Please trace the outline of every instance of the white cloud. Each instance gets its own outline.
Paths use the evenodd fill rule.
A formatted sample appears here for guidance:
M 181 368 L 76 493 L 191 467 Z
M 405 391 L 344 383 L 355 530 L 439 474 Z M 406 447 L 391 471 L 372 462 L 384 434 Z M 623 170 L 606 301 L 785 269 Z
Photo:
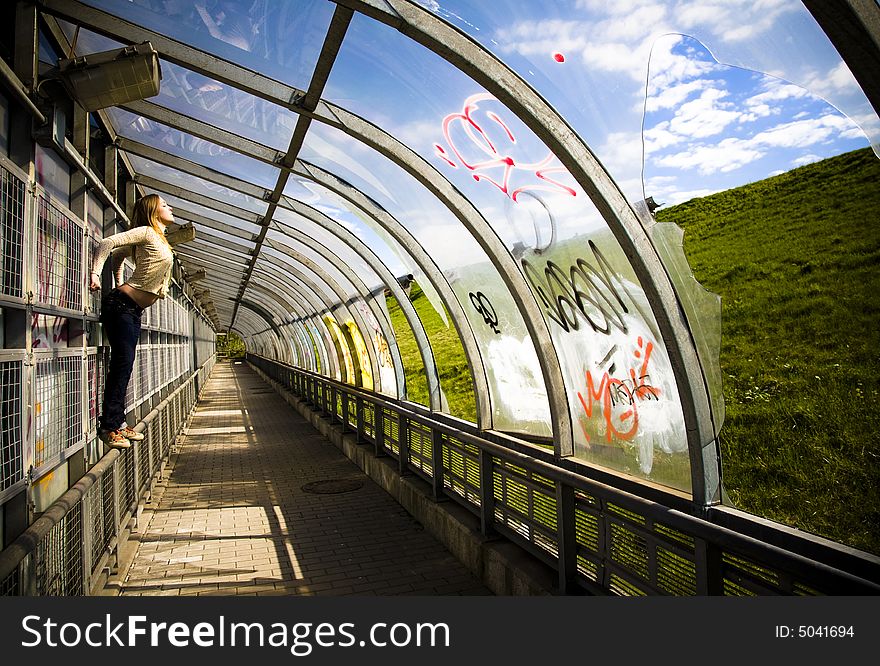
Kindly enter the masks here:
M 395 126 L 394 134 L 396 138 L 413 150 L 417 152 L 422 152 L 425 156 L 434 154 L 432 147 L 434 143 L 443 142 L 442 126 L 441 122 L 433 119 L 401 125 Z M 393 123 L 388 125 L 394 127 Z
M 611 174 L 631 173 L 635 167 L 635 173 L 639 172 L 642 159 L 642 143 L 639 131 L 633 132 L 618 132 L 609 134 L 605 144 L 598 149 L 598 154 L 602 155 L 602 163 Z
M 763 157 L 772 149 L 804 148 L 829 141 L 851 131 L 852 126 L 847 118 L 833 114 L 828 114 L 821 117 L 795 121 L 778 125 L 747 139 L 729 137 L 714 145 L 694 145 L 684 151 L 655 158 L 654 162 L 658 165 L 687 170 L 695 169 L 702 175 L 731 172 Z
M 756 134 L 750 141 L 753 145 L 777 148 L 802 148 L 829 140 L 844 131 L 850 130 L 852 126 L 847 118 L 834 114 L 828 114 L 819 118 L 805 119 L 782 124 Z
M 851 72 L 845 63 L 842 61 L 829 71 L 823 72 L 812 71 L 805 77 L 804 87 L 814 94 L 832 102 L 836 98 L 859 92 L 860 88 Z
M 701 175 L 708 175 L 719 172 L 726 173 L 742 167 L 764 156 L 765 151 L 747 141 L 729 137 L 714 145 L 701 145 L 693 146 L 685 151 L 660 157 L 655 160 L 655 164 L 686 170 L 696 169 Z
M 726 0 L 721 4 L 697 6 L 680 4 L 678 14 L 685 28 L 708 28 L 725 42 L 736 42 L 749 39 L 768 31 L 775 25 L 778 18 L 786 12 L 799 10 L 796 5 L 786 0 Z
M 677 107 L 695 92 L 703 89 L 705 84 L 703 80 L 697 80 L 684 83 L 678 83 L 659 91 L 655 94 L 649 95 L 647 100 L 646 111 L 650 113 L 658 110 Z
M 585 65 L 589 68 L 595 68 L 610 73 L 628 75 L 632 80 L 640 82 L 644 80 L 645 74 L 645 64 L 648 60 L 650 45 L 645 43 L 633 49 L 633 45 L 620 42 L 614 43 L 588 44 L 580 51 Z
M 654 96 L 674 86 L 680 82 L 704 77 L 719 69 L 720 65 L 713 61 L 695 59 L 684 53 L 673 53 L 673 50 L 685 39 L 680 35 L 663 35 L 656 40 L 652 49 L 646 42 L 645 46 L 650 50 L 650 81 L 649 96 Z M 644 77 L 644 71 L 638 75 Z
M 811 96 L 805 88 L 767 77 L 764 81 L 764 90 L 759 93 L 745 99 L 742 103 L 745 109 L 744 117 L 739 122 L 753 121 L 763 117 L 767 117 L 781 113 L 781 103 L 794 99 L 800 99 Z
M 644 133 L 645 154 L 648 155 L 670 147 L 682 141 L 683 137 L 669 129 L 670 124 L 668 121 L 664 121 L 651 128 L 646 129 Z
M 681 136 L 697 139 L 712 136 L 720 133 L 729 125 L 736 121 L 740 115 L 739 111 L 728 110 L 729 104 L 722 101 L 728 96 L 728 92 L 715 88 L 711 88 L 703 91 L 699 98 L 685 103 L 680 106 L 675 116 L 670 122 L 670 131 Z
M 824 158 L 820 156 L 813 153 L 801 156 L 791 161 L 792 166 L 797 167 L 816 162 Z

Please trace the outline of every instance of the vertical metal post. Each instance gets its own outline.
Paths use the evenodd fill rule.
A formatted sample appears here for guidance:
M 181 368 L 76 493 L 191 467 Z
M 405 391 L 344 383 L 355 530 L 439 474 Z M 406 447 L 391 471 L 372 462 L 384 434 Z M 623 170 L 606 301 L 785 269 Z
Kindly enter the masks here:
M 92 525 L 95 519 L 93 513 L 91 504 L 88 500 L 89 495 L 96 492 L 100 484 L 93 484 L 82 497 L 80 501 L 82 507 L 81 511 L 82 529 L 81 555 L 82 561 L 83 583 L 84 587 L 83 594 L 88 595 L 91 589 L 93 564 L 92 559 L 92 546 L 93 538 Z
M 443 434 L 438 430 L 432 428 L 432 494 L 434 501 L 438 501 L 443 498 L 444 479 L 443 444 Z
M 494 489 L 493 461 L 491 454 L 480 448 L 479 457 L 480 499 L 480 510 L 481 532 L 484 536 L 492 536 L 495 532 L 493 527 L 494 521 L 494 510 L 495 506 Z
M 24 320 L 20 322 L 24 339 L 20 342 L 25 349 L 26 355 L 23 365 L 22 383 L 25 394 L 27 411 L 23 441 L 23 465 L 28 481 L 26 492 L 27 506 L 27 524 L 34 521 L 34 486 L 31 471 L 34 467 L 36 444 L 36 420 L 37 366 L 33 352 L 33 308 L 36 287 L 36 259 L 38 202 L 35 181 L 27 182 L 23 236 L 23 273 L 22 288 L 27 300 Z
M 365 432 L 364 405 L 363 398 L 359 395 L 355 397 L 356 403 L 356 443 L 360 444 L 366 441 L 364 436 Z
M 723 573 L 723 555 L 721 550 L 717 545 L 699 538 L 694 538 L 695 556 L 696 594 L 700 596 L 719 596 L 724 594 Z
M 343 391 L 342 394 L 342 420 L 341 429 L 343 434 L 347 432 L 349 428 L 348 424 L 349 422 L 349 403 L 347 393 Z
M 384 421 L 385 417 L 384 412 L 384 407 L 380 404 L 376 404 L 374 410 L 374 452 L 376 457 L 379 457 L 384 454 L 384 442 L 385 438 Z
M 557 514 L 557 535 L 559 588 L 560 594 L 568 594 L 576 588 L 577 565 L 577 549 L 575 523 L 575 494 L 573 488 L 557 480 L 555 487 Z
M 401 414 L 398 414 L 399 423 L 398 456 L 398 467 L 400 476 L 404 476 L 409 473 L 408 468 L 410 449 L 410 432 L 408 418 Z
M 35 2 L 18 2 L 16 6 L 15 19 L 15 48 L 13 65 L 15 73 L 30 92 L 34 92 L 37 84 L 39 51 L 38 44 L 38 14 Z

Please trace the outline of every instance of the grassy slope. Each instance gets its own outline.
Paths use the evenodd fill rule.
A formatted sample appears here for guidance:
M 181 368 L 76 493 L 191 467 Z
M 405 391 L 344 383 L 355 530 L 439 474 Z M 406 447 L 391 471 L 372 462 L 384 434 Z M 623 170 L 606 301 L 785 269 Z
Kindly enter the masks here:
M 745 510 L 873 552 L 880 552 L 880 416 L 878 405 L 880 274 L 877 269 L 880 258 L 880 161 L 867 149 L 809 165 L 760 182 L 658 211 L 659 220 L 676 222 L 685 229 L 685 250 L 698 281 L 722 296 L 723 310 L 721 361 L 727 416 L 721 436 L 724 482 L 734 504 Z
M 449 403 L 449 413 L 472 422 L 476 422 L 476 409 L 471 375 L 460 339 L 454 327 L 445 325 L 417 284 L 413 283 L 410 299 L 427 333 L 434 355 L 440 378 L 441 389 L 445 394 Z M 399 305 L 393 296 L 387 296 L 387 304 L 405 368 L 408 400 L 428 406 L 428 394 L 423 365 L 415 339 Z M 447 320 L 452 321 L 447 314 Z

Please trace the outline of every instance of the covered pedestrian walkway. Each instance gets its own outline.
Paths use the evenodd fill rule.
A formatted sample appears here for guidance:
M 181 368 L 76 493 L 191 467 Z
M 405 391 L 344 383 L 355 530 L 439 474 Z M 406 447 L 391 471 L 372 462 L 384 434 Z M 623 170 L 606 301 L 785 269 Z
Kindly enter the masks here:
M 22 0 L 0 9 L 0 537 L 0 596 L 329 594 L 660 595 L 844 595 L 880 593 L 879 365 L 876 350 L 878 229 L 880 149 L 880 25 L 877 2 L 797 0 L 720 6 L 715 0 L 611 2 L 495 0 Z M 125 404 L 126 422 L 145 436 L 126 450 L 109 449 L 96 433 L 110 349 L 89 273 L 100 241 L 129 228 L 137 200 L 159 194 L 175 212 L 166 235 L 175 257 L 168 296 L 146 310 Z M 219 347 L 240 342 L 240 360 L 220 360 Z M 118 280 L 105 269 L 100 288 L 107 294 Z

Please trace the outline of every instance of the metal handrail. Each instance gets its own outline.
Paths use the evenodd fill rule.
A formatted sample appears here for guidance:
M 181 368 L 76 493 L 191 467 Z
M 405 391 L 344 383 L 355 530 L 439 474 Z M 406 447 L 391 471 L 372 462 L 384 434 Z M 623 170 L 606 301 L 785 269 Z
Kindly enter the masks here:
M 706 548 L 718 551 L 730 551 L 740 556 L 757 558 L 762 564 L 805 579 L 818 586 L 826 586 L 841 594 L 880 594 L 880 558 L 817 537 L 792 535 L 781 525 L 775 528 L 762 518 L 752 518 L 755 535 L 776 529 L 778 538 L 787 548 L 712 522 L 708 519 L 669 505 L 684 507 L 679 498 L 670 492 L 670 504 L 664 503 L 655 488 L 647 494 L 656 499 L 650 499 L 592 478 L 582 475 L 526 452 L 531 445 L 520 441 L 518 449 L 510 448 L 474 433 L 455 428 L 439 419 L 413 410 L 402 403 L 272 359 L 248 354 L 249 360 L 257 359 L 331 387 L 337 392 L 371 403 L 378 408 L 392 410 L 402 417 L 427 427 L 434 433 L 441 433 L 478 448 L 482 452 L 535 473 L 563 487 L 585 492 L 628 510 L 647 516 L 706 544 Z M 800 553 L 806 543 L 828 556 L 827 561 L 821 561 Z M 343 414 L 338 416 L 346 428 L 352 427 L 345 397 L 343 401 Z M 740 516 L 740 525 L 746 526 L 750 519 Z M 364 420 L 358 417 L 358 437 Z M 302 396 L 311 401 L 314 395 Z M 514 443 L 517 439 L 505 434 Z

